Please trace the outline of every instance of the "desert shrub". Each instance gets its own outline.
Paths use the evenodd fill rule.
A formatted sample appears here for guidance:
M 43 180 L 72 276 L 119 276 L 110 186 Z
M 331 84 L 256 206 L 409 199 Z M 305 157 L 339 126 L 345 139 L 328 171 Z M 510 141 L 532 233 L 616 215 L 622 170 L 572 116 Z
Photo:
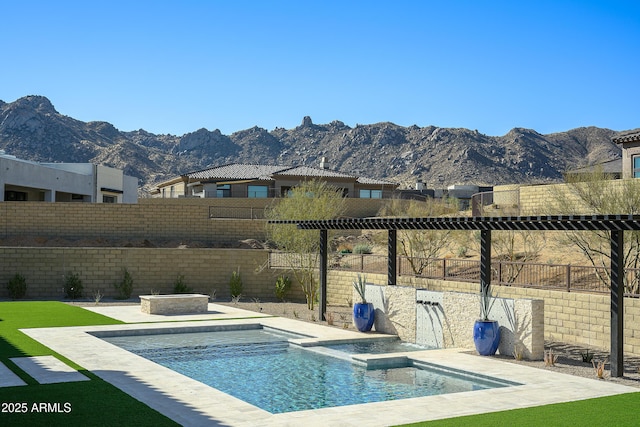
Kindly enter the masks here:
M 73 273 L 69 272 L 65 277 L 64 290 L 66 297 L 72 299 L 76 299 L 82 296 L 83 286 L 82 281 L 77 273 Z
M 117 289 L 118 293 L 117 299 L 130 299 L 133 289 L 133 280 L 131 275 L 126 268 L 124 270 L 124 276 L 121 282 L 115 284 L 115 288 Z
M 371 245 L 365 244 L 358 244 L 354 246 L 353 251 L 354 254 L 370 254 L 372 253 L 372 249 Z
M 275 294 L 278 299 L 283 300 L 285 297 L 291 286 L 291 279 L 287 276 L 279 276 L 276 281 L 275 286 Z
M 9 292 L 10 297 L 15 300 L 16 299 L 20 299 L 24 297 L 26 293 L 27 286 L 25 278 L 21 274 L 17 273 L 9 280 L 7 287 Z
M 230 294 L 232 298 L 242 295 L 243 285 L 239 269 L 232 272 L 229 284 L 230 288 Z
M 178 275 L 174 283 L 173 293 L 178 294 L 187 293 L 191 293 L 191 289 L 184 283 L 184 275 L 180 274 L 181 275 Z

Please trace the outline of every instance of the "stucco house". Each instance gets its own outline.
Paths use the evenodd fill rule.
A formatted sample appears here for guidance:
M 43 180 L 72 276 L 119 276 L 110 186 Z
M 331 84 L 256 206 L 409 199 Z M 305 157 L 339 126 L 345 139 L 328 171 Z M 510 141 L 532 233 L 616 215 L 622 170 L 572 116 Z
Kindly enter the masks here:
M 137 203 L 138 197 L 138 178 L 124 175 L 123 170 L 89 163 L 41 163 L 19 159 L 0 150 L 0 201 L 31 201 L 64 202 L 115 203 Z
M 634 131 L 626 132 L 612 139 L 614 143 L 621 144 L 622 150 L 622 172 L 623 178 L 640 178 L 640 130 L 636 130 Z
M 151 197 L 162 198 L 195 197 L 206 198 L 223 198 L 227 197 L 242 198 L 269 198 L 285 196 L 290 189 L 307 180 L 320 179 L 342 190 L 344 196 L 352 198 L 389 198 L 398 185 L 389 181 L 356 176 L 330 170 L 324 158 L 319 167 L 298 166 L 263 165 L 234 163 L 187 173 L 169 180 L 160 183 L 152 190 Z

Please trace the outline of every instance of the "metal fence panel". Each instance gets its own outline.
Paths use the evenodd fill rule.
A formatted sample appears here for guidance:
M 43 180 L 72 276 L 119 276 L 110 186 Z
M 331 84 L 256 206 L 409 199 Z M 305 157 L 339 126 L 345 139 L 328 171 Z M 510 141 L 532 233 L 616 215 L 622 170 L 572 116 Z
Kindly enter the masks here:
M 609 292 L 609 270 L 603 267 L 565 265 L 560 264 L 524 263 L 501 261 L 492 261 L 492 281 L 497 284 L 508 286 L 528 287 L 569 291 L 605 293 Z M 435 259 L 412 258 L 400 256 L 397 260 L 397 273 L 401 275 L 427 278 L 473 282 L 480 282 L 480 261 L 476 260 L 439 258 Z M 328 269 L 378 274 L 385 274 L 387 270 L 387 255 L 359 254 L 334 254 L 329 257 Z M 271 252 L 269 258 L 269 267 L 274 268 L 290 268 L 318 260 L 312 253 L 306 261 L 302 255 L 282 252 Z M 626 296 L 639 297 L 640 269 L 626 269 Z

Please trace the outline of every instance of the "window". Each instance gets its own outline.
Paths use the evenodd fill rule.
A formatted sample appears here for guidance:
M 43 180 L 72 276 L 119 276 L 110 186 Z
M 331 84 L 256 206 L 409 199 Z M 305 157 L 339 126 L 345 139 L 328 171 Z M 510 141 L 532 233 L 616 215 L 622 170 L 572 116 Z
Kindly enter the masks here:
M 103 195 L 103 203 L 117 203 L 117 196 Z
M 229 184 L 225 184 L 227 185 L 218 185 L 216 191 L 216 197 L 221 198 L 227 197 L 231 197 L 231 188 Z
M 14 191 L 6 191 L 5 194 L 5 201 L 26 201 L 28 200 L 28 196 L 26 192 Z
M 381 199 L 382 197 L 382 190 L 373 190 L 361 189 L 360 192 L 360 198 L 368 198 Z
M 633 170 L 632 171 L 632 176 L 635 178 L 640 178 L 640 155 L 636 156 L 635 155 L 632 159 Z
M 267 186 L 255 185 L 248 185 L 247 190 L 248 188 L 248 197 L 251 198 L 267 198 L 268 196 L 268 188 Z

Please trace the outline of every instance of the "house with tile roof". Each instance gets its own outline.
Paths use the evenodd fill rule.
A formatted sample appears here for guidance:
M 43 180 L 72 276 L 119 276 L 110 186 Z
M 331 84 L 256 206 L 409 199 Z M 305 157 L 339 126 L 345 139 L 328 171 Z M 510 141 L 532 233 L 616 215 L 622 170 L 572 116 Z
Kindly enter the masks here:
M 156 186 L 152 192 L 152 197 L 162 198 L 194 197 L 207 198 L 267 198 L 282 197 L 301 182 L 315 179 L 324 181 L 340 190 L 346 198 L 390 198 L 398 185 L 389 181 L 351 175 L 329 169 L 325 158 L 323 158 L 319 167 L 303 166 L 287 166 L 246 164 L 234 163 L 186 173 L 178 177 L 162 182 Z
M 640 130 L 631 131 L 623 133 L 613 138 L 612 139 L 614 143 L 621 144 L 622 150 L 622 176 L 625 178 L 640 178 Z

